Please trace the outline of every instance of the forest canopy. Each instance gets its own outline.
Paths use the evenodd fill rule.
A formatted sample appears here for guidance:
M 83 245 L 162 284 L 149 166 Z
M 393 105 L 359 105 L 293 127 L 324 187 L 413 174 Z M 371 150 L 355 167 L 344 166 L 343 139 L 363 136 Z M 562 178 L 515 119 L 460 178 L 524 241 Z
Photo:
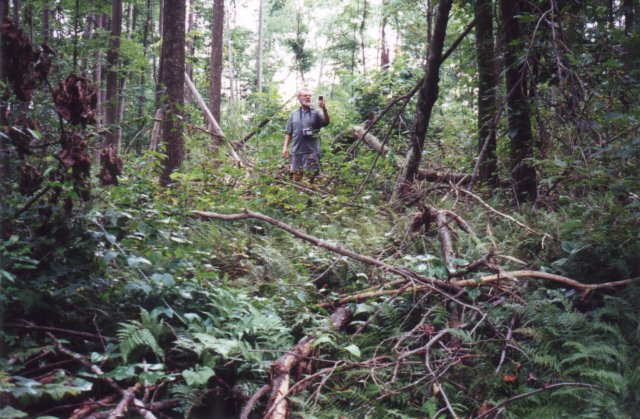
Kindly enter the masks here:
M 0 0 L 0 387 L 0 418 L 336 418 L 402 418 L 635 417 L 640 408 L 640 81 L 640 4 L 637 0 L 585 1 L 541 0 L 212 0 Z

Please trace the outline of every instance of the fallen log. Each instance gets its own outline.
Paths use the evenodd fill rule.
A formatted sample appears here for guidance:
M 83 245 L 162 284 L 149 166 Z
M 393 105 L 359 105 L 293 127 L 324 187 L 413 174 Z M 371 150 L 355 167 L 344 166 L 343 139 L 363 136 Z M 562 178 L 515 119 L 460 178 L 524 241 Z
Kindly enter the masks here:
M 272 419 L 284 419 L 287 417 L 288 407 L 287 397 L 290 391 L 290 379 L 291 371 L 304 359 L 309 357 L 313 349 L 313 344 L 315 337 L 308 335 L 299 340 L 297 344 L 274 363 L 270 369 L 270 383 L 262 387 L 252 396 L 243 409 L 240 416 L 241 419 L 247 419 L 252 411 L 255 404 L 260 398 L 270 391 L 270 397 L 263 418 Z M 352 317 L 352 313 L 350 309 L 346 307 L 341 307 L 334 312 L 330 317 L 330 328 L 339 331 L 343 330 L 349 324 Z
M 274 219 L 263 214 L 245 210 L 244 213 L 230 215 L 203 211 L 192 211 L 192 213 L 204 218 L 232 221 L 237 220 L 244 220 L 252 218 L 264 221 L 282 229 L 301 239 L 309 242 L 317 246 L 343 255 L 401 276 L 405 280 L 393 282 L 401 288 L 378 291 L 371 291 L 353 296 L 349 296 L 333 302 L 321 304 L 318 307 L 330 307 L 383 295 L 395 295 L 410 291 L 414 292 L 432 290 L 459 292 L 461 288 L 487 285 L 502 281 L 514 281 L 521 278 L 541 279 L 558 283 L 587 292 L 600 289 L 605 289 L 627 285 L 640 281 L 640 278 L 635 278 L 599 284 L 585 284 L 563 276 L 538 271 L 524 270 L 508 272 L 482 277 L 478 279 L 463 279 L 447 282 L 436 278 L 423 276 L 408 268 L 389 264 L 373 258 L 352 251 L 341 246 L 328 243 L 316 237 L 300 231 L 281 221 Z M 413 283 L 417 281 L 420 285 Z
M 364 127 L 360 126 L 353 126 L 353 135 L 355 139 L 362 139 L 362 141 L 379 154 L 386 157 L 389 151 L 388 147 L 385 146 L 378 138 L 371 134 L 366 131 Z

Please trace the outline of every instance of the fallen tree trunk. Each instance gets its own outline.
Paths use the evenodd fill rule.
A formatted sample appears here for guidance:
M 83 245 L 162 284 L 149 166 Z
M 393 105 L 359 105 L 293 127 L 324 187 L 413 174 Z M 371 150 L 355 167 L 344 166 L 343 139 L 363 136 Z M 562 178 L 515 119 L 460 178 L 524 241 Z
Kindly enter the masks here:
M 410 290 L 414 292 L 437 289 L 443 291 L 456 292 L 465 287 L 483 286 L 501 281 L 514 281 L 521 278 L 541 279 L 559 283 L 587 292 L 594 290 L 623 286 L 640 281 L 640 278 L 636 278 L 599 284 L 585 284 L 563 276 L 543 272 L 528 270 L 505 272 L 476 279 L 463 279 L 447 282 L 436 278 L 423 276 L 405 267 L 395 266 L 370 257 L 356 253 L 341 246 L 328 243 L 316 237 L 300 231 L 283 222 L 256 212 L 247 210 L 240 214 L 223 214 L 201 211 L 192 211 L 192 213 L 204 218 L 225 220 L 230 221 L 254 218 L 267 222 L 319 247 L 329 250 L 404 277 L 404 281 L 394 282 L 401 288 L 381 291 L 371 291 L 353 296 L 349 296 L 334 302 L 322 304 L 319 307 L 329 307 L 383 295 L 396 295 Z M 416 286 L 413 281 L 421 283 Z
M 308 335 L 300 339 L 295 346 L 273 364 L 270 369 L 270 384 L 262 387 L 251 397 L 247 404 L 243 409 L 240 416 L 241 419 L 247 419 L 253 409 L 255 403 L 270 390 L 271 391 L 268 403 L 263 418 L 274 419 L 286 419 L 288 410 L 288 403 L 286 399 L 290 391 L 290 375 L 292 370 L 303 360 L 310 356 L 313 348 L 314 337 Z M 339 331 L 344 330 L 349 323 L 352 317 L 352 313 L 350 309 L 345 307 L 341 307 L 330 316 L 330 328 Z
M 370 147 L 379 154 L 386 157 L 389 151 L 388 147 L 385 146 L 378 138 L 371 134 L 366 132 L 363 126 L 353 126 L 353 135 L 356 140 L 362 138 L 362 141 Z

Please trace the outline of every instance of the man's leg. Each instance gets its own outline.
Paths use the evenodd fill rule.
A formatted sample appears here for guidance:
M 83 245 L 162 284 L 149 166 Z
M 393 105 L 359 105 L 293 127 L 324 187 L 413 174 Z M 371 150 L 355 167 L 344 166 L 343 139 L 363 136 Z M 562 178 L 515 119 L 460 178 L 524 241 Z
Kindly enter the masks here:
M 293 181 L 298 182 L 302 179 L 302 177 L 304 166 L 304 155 L 298 154 L 291 154 L 291 160 L 290 173 Z
M 305 155 L 304 166 L 304 170 L 309 179 L 312 184 L 319 173 L 319 157 L 318 153 L 313 153 L 309 153 Z

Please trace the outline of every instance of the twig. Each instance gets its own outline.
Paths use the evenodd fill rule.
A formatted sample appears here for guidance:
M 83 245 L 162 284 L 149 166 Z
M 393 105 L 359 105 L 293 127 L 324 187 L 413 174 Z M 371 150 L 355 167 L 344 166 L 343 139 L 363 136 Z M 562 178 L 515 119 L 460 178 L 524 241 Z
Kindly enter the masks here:
M 6 327 L 20 328 L 24 329 L 41 331 L 50 332 L 62 333 L 75 336 L 102 341 L 102 336 L 91 333 L 66 329 L 59 328 L 55 327 L 39 326 L 34 324 L 30 322 L 24 322 L 27 324 L 20 324 L 10 323 L 3 325 Z
M 240 415 L 240 419 L 248 419 L 250 414 L 258 400 L 268 393 L 271 388 L 271 384 L 264 384 L 260 389 L 255 392 L 247 402 L 243 408 Z
M 546 238 L 553 239 L 552 235 L 535 230 L 512 217 L 506 214 L 499 211 L 492 207 L 471 191 L 461 188 L 456 189 L 472 197 L 476 200 L 483 206 L 492 212 L 503 217 L 530 232 L 534 234 L 542 236 Z
M 156 417 L 152 413 L 145 409 L 144 403 L 135 397 L 135 395 L 131 389 L 125 390 L 114 380 L 108 377 L 104 377 L 104 373 L 99 366 L 93 364 L 83 356 L 64 347 L 51 332 L 45 332 L 52 340 L 57 350 L 67 355 L 76 360 L 92 371 L 101 380 L 107 384 L 122 397 L 121 401 L 113 412 L 110 413 L 109 418 L 114 418 L 118 417 L 112 415 L 118 410 L 122 404 L 125 407 L 132 403 L 138 412 L 146 419 L 155 419 Z M 128 400 L 127 404 L 123 403 Z
M 476 417 L 476 419 L 480 419 L 486 417 L 493 412 L 510 403 L 514 401 L 534 395 L 538 393 L 553 389 L 567 386 L 582 387 L 586 387 L 592 389 L 598 389 L 598 387 L 592 384 L 586 383 L 580 383 L 569 382 L 565 383 L 559 383 L 546 385 L 542 388 L 534 390 L 514 396 L 500 403 Z
M 482 277 L 476 280 L 472 279 L 452 281 L 451 284 L 461 287 L 469 287 L 485 285 L 495 282 L 509 280 L 515 281 L 519 278 L 524 278 L 541 279 L 559 283 L 581 290 L 587 291 L 600 289 L 617 287 L 631 284 L 640 281 L 640 277 L 617 281 L 595 284 L 587 284 L 562 276 L 544 272 L 528 270 L 515 271 L 505 272 L 493 275 Z

